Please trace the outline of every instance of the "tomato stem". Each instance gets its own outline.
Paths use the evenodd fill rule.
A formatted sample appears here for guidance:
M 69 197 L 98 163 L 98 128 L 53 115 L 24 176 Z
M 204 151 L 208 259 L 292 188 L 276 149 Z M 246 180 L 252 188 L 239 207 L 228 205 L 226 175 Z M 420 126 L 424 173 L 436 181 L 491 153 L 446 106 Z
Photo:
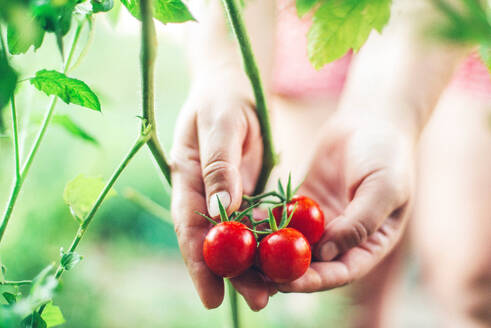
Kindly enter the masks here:
M 67 253 L 74 252 L 78 246 L 86 232 L 96 213 L 102 204 L 105 198 L 119 177 L 139 150 L 144 146 L 150 137 L 151 126 L 148 126 L 140 135 L 126 156 L 115 170 L 96 200 L 89 212 L 82 222 L 77 232 Z M 55 279 L 60 280 L 65 270 L 60 261 L 55 274 Z M 41 314 L 46 306 L 44 305 L 40 307 L 38 312 Z
M 276 162 L 276 154 L 275 154 L 267 104 L 258 67 L 256 63 L 246 28 L 242 17 L 241 10 L 236 0 L 222 0 L 228 17 L 233 30 L 240 47 L 245 71 L 251 83 L 255 98 L 256 104 L 256 112 L 259 120 L 262 137 L 263 149 L 262 168 L 254 191 L 254 195 L 263 192 L 272 170 Z
M 28 280 L 14 281 L 9 281 L 5 280 L 7 281 L 0 281 L 0 286 L 23 286 L 30 285 L 32 284 L 32 280 Z
M 228 288 L 228 292 L 230 304 L 231 312 L 232 324 L 233 328 L 239 328 L 240 326 L 239 318 L 238 297 L 237 293 L 229 279 L 226 279 Z
M 17 132 L 17 128 L 14 129 L 14 145 L 17 143 L 14 147 L 16 159 L 16 170 L 14 184 L 12 188 L 4 215 L 0 224 L 0 242 L 1 242 L 13 211 L 15 204 L 21 189 L 24 182 L 35 157 L 43 140 L 58 100 L 57 96 L 52 96 L 39 131 L 35 139 L 32 147 L 26 159 L 22 169 L 20 169 L 20 154 L 18 144 L 18 139 L 15 135 Z M 78 25 L 74 35 L 67 59 L 66 60 L 63 65 L 63 73 L 67 72 L 73 57 L 82 29 L 84 25 L 84 21 L 78 24 Z M 0 32 L 2 47 L 6 57 L 6 48 L 2 33 Z M 14 116 L 16 112 L 15 108 L 12 108 L 13 117 L 14 125 L 16 120 L 16 115 Z M 17 160 L 19 164 L 17 168 Z
M 142 88 L 142 115 L 152 127 L 151 135 L 147 145 L 155 160 L 165 177 L 168 183 L 171 184 L 171 170 L 167 158 L 158 138 L 155 117 L 154 93 L 155 85 L 154 79 L 155 73 L 155 63 L 157 52 L 156 48 L 157 44 L 157 40 L 153 18 L 152 6 L 152 2 L 148 0 L 140 0 L 142 26 L 141 41 L 141 62 Z

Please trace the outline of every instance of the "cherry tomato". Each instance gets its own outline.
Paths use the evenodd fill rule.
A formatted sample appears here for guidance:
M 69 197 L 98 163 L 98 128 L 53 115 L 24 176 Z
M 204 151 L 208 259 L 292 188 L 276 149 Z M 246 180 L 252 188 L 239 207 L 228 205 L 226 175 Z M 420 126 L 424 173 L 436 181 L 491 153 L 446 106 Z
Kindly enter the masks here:
M 208 267 L 216 274 L 223 277 L 231 278 L 237 276 L 247 269 L 252 266 L 255 256 L 257 245 L 254 235 L 244 224 L 233 221 L 226 221 L 218 224 L 211 229 L 206 236 L 203 246 L 203 251 L 204 259 Z
M 309 242 L 312 245 L 319 241 L 324 231 L 324 215 L 318 204 L 313 200 L 305 196 L 294 196 L 290 202 L 286 206 L 288 217 L 296 204 L 296 209 L 288 226 L 301 232 Z M 273 214 L 278 225 L 280 224 L 282 216 L 282 207 L 273 208 Z
M 283 228 L 267 236 L 260 242 L 258 252 L 259 256 L 259 265 L 262 271 L 272 280 L 277 283 L 283 283 L 292 281 L 302 276 L 307 270 L 311 261 L 311 248 L 306 238 L 298 231 L 292 228 Z

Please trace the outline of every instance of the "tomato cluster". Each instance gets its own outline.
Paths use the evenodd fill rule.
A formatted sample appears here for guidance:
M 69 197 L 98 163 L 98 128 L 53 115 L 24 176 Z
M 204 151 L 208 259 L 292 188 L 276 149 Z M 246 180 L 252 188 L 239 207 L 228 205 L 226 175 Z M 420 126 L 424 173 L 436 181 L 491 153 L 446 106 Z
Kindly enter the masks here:
M 258 267 L 268 278 L 277 283 L 284 283 L 299 279 L 307 270 L 311 261 L 311 246 L 319 241 L 324 231 L 324 215 L 318 204 L 313 200 L 305 196 L 292 196 L 290 179 L 285 193 L 281 184 L 278 192 L 271 192 L 253 197 L 243 197 L 251 206 L 240 212 L 235 212 L 228 216 L 219 200 L 221 223 L 217 223 L 212 219 L 199 213 L 215 225 L 207 234 L 203 246 L 203 254 L 205 262 L 212 272 L 220 276 L 230 278 L 238 276 L 256 263 Z M 269 218 L 264 220 L 254 220 L 251 209 L 269 203 Z M 269 223 L 269 229 L 257 230 L 258 226 L 264 225 L 264 223 Z M 264 200 L 271 197 L 276 197 L 279 201 Z M 240 222 L 247 219 L 247 225 Z M 259 242 L 259 235 L 265 235 Z

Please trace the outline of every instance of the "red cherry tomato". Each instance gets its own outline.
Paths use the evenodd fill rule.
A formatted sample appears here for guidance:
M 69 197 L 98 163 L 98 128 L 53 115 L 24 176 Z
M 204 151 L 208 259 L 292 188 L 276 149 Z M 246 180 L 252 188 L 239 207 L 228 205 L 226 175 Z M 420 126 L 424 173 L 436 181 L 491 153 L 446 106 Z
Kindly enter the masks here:
M 290 202 L 286 206 L 288 217 L 291 213 L 296 203 L 296 209 L 288 226 L 301 232 L 309 242 L 312 245 L 319 241 L 325 229 L 324 222 L 324 215 L 318 204 L 313 200 L 305 196 L 294 196 Z M 273 208 L 273 214 L 278 225 L 280 224 L 282 216 L 282 207 Z
M 237 276 L 247 269 L 252 266 L 255 256 L 257 244 L 253 234 L 244 224 L 233 221 L 229 221 L 220 223 L 213 227 L 206 236 L 203 246 L 203 251 L 204 259 L 208 267 L 216 274 L 223 277 L 231 278 Z
M 259 265 L 262 271 L 272 280 L 277 283 L 283 283 L 292 281 L 302 276 L 307 270 L 311 261 L 311 251 L 310 246 L 306 238 L 298 231 L 291 228 L 285 228 L 277 231 L 267 236 L 260 242 L 258 252 L 259 256 Z

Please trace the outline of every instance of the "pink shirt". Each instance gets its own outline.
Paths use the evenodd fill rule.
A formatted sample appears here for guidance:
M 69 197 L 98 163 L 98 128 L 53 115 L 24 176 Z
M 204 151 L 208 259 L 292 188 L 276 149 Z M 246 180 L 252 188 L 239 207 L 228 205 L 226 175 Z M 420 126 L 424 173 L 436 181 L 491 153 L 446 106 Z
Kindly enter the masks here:
M 342 91 L 350 65 L 352 53 L 350 52 L 340 59 L 325 66 L 319 71 L 315 70 L 308 60 L 307 53 L 307 40 L 306 35 L 312 23 L 310 18 L 299 19 L 293 6 L 284 0 L 278 2 L 279 9 L 276 42 L 276 54 L 273 78 L 273 92 L 280 95 L 291 98 L 314 98 L 337 97 Z M 471 54 L 461 65 L 456 72 L 449 87 L 463 89 L 474 94 L 486 97 L 491 97 L 491 75 L 477 54 Z

